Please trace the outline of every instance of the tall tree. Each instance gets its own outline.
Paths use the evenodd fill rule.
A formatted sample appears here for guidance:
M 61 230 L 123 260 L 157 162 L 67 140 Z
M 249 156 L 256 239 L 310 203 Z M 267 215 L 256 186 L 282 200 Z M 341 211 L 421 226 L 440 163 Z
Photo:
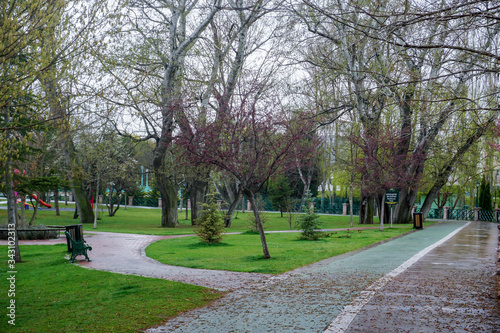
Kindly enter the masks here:
M 225 114 L 230 107 L 233 98 L 237 91 L 237 86 L 243 76 L 248 75 L 248 70 L 245 66 L 247 58 L 258 51 L 260 46 L 271 36 L 273 29 L 272 25 L 267 26 L 268 31 L 263 30 L 263 24 L 259 24 L 263 16 L 272 11 L 265 6 L 273 2 L 267 0 L 230 0 L 226 10 L 220 13 L 210 24 L 210 39 L 205 39 L 201 46 L 205 54 L 203 63 L 206 67 L 199 71 L 205 73 L 197 80 L 198 84 L 190 85 L 200 92 L 200 117 L 205 118 L 208 112 L 214 111 L 218 114 Z M 191 177 L 190 195 L 191 201 L 191 218 L 193 222 L 198 216 L 199 205 L 203 202 L 208 186 L 207 182 L 209 170 L 208 169 L 195 177 Z M 225 179 L 225 186 L 230 202 L 225 218 L 225 225 L 229 228 L 235 210 L 241 198 L 238 184 L 231 184 Z
M 464 111 L 468 112 L 469 122 L 477 125 L 459 132 L 463 135 L 447 148 L 450 154 L 435 180 L 422 209 L 426 213 L 439 190 L 447 180 L 454 166 L 485 132 L 495 119 L 499 104 L 492 103 L 491 92 L 495 90 L 490 72 L 497 72 L 492 42 L 498 38 L 499 28 L 496 16 L 498 8 L 482 2 L 468 1 L 457 4 L 445 1 L 427 6 L 417 1 L 405 1 L 402 5 L 397 1 L 387 1 L 368 3 L 361 1 L 353 1 L 346 4 L 339 1 L 329 1 L 318 4 L 306 0 L 302 2 L 309 10 L 296 6 L 295 10 L 309 31 L 334 47 L 337 57 L 322 45 L 315 47 L 316 57 L 310 60 L 314 65 L 330 69 L 330 73 L 344 76 L 353 99 L 352 106 L 362 125 L 362 134 L 375 143 L 363 147 L 364 157 L 377 156 L 379 136 L 383 118 L 399 130 L 398 146 L 388 157 L 392 157 L 394 165 L 402 165 L 406 171 L 401 176 L 412 181 L 413 186 L 400 189 L 400 204 L 396 206 L 396 218 L 398 222 L 406 222 L 416 198 L 419 180 L 424 172 L 426 161 L 434 155 L 433 151 L 442 139 L 442 135 Z M 360 214 L 360 221 L 369 223 L 372 217 L 370 196 L 365 196 Z M 467 88 L 477 81 L 482 82 L 479 89 L 473 92 Z
M 16 225 L 14 186 L 13 179 L 14 170 L 21 157 L 26 156 L 30 149 L 31 132 L 51 119 L 46 115 L 38 110 L 44 110 L 43 99 L 35 84 L 41 73 L 52 65 L 54 60 L 44 42 L 50 35 L 50 31 L 61 22 L 59 13 L 63 5 L 60 1 L 46 1 L 36 0 L 22 1 L 10 0 L 2 2 L 2 10 L 0 14 L 0 143 L 0 152 L 2 169 L 5 180 L 8 203 L 8 222 L 12 225 Z M 21 259 L 16 236 L 15 253 L 15 259 L 18 263 Z
M 102 96 L 108 103 L 122 106 L 141 121 L 145 133 L 143 140 L 155 139 L 156 143 L 153 155 L 153 170 L 163 201 L 161 223 L 161 227 L 174 227 L 178 226 L 177 207 L 177 194 L 174 167 L 171 157 L 173 145 L 172 140 L 176 124 L 185 131 L 184 98 L 185 65 L 191 50 L 215 16 L 222 8 L 222 0 L 192 1 L 181 1 L 123 2 L 121 8 L 122 15 L 118 18 L 120 27 L 111 31 L 112 45 L 102 66 L 109 78 L 107 85 L 110 89 L 109 93 Z M 123 126 L 121 114 L 117 123 Z
M 183 136 L 179 138 L 179 142 L 184 145 L 195 163 L 210 164 L 238 180 L 243 194 L 251 204 L 260 236 L 265 259 L 270 258 L 263 227 L 256 202 L 256 195 L 268 179 L 279 171 L 295 166 L 295 160 L 298 154 L 303 159 L 311 157 L 316 146 L 310 145 L 303 147 L 299 146 L 295 143 L 306 137 L 313 129 L 311 117 L 290 117 L 277 103 L 267 99 L 262 101 L 261 92 L 262 87 L 258 86 L 242 97 L 238 105 L 233 104 L 224 114 L 220 114 L 212 122 L 197 122 L 191 136 Z

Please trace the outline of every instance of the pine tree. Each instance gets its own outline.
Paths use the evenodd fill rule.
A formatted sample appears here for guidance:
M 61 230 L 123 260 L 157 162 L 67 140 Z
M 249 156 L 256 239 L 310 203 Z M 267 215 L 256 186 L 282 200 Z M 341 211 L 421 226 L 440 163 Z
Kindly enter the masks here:
M 492 209 L 492 198 L 491 194 L 490 183 L 486 181 L 484 175 L 481 181 L 479 193 L 479 207 L 481 207 L 481 210 L 487 211 L 491 211 Z
M 222 216 L 218 209 L 218 206 L 216 200 L 217 193 L 212 192 L 207 195 L 207 203 L 203 204 L 204 206 L 204 210 L 202 210 L 201 215 L 196 221 L 196 225 L 194 227 L 198 235 L 203 242 L 211 244 L 216 243 L 220 243 L 223 238 L 225 229 Z
M 321 236 L 321 231 L 320 231 L 322 223 L 319 219 L 319 215 L 315 213 L 313 202 L 310 191 L 306 194 L 305 207 L 305 214 L 301 215 L 297 220 L 297 228 L 302 230 L 301 239 L 312 240 L 316 240 Z

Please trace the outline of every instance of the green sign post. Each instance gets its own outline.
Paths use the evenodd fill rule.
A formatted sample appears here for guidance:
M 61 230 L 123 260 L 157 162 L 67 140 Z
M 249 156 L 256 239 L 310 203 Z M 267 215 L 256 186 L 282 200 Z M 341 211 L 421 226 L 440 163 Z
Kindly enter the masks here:
M 393 205 L 398 204 L 399 202 L 399 190 L 395 189 L 390 189 L 386 191 L 385 196 L 385 203 L 389 205 L 390 205 L 390 215 L 391 227 L 392 229 L 393 222 L 393 218 L 392 209 Z

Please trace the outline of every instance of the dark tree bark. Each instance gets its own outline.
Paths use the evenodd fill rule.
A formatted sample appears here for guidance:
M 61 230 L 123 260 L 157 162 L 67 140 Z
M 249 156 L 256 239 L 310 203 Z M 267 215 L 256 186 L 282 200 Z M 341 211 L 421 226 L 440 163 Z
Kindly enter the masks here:
M 224 217 L 224 223 L 226 228 L 230 228 L 232 223 L 234 213 L 236 210 L 242 199 L 242 192 L 240 189 L 236 194 L 233 201 L 232 201 L 226 214 Z
M 153 164 L 155 172 L 156 181 L 157 181 L 160 193 L 162 200 L 162 207 L 161 226 L 164 227 L 174 228 L 178 226 L 177 199 L 177 192 L 175 184 L 173 180 L 173 176 L 165 172 L 165 167 L 161 161 L 159 166 L 157 165 L 154 160 Z
M 255 195 L 252 191 L 248 190 L 244 190 L 244 193 L 243 193 L 252 206 L 252 210 L 254 214 L 256 223 L 258 228 L 262 246 L 264 255 L 264 258 L 267 259 L 271 258 L 267 245 L 267 243 L 262 223 L 259 213 L 257 205 L 255 201 Z
M 204 180 L 192 179 L 190 183 L 189 190 L 191 202 L 191 222 L 193 226 L 196 224 L 196 221 L 199 217 L 200 213 L 203 209 L 203 204 L 206 200 L 206 196 L 208 192 L 209 186 L 208 182 Z M 207 176 L 205 179 L 208 179 L 208 174 Z
M 359 224 L 373 224 L 374 207 L 374 203 L 375 197 L 372 195 L 362 195 L 361 200 L 361 202 L 359 212 Z
M 75 204 L 76 204 L 81 223 L 94 223 L 94 213 L 91 206 L 89 198 L 86 192 L 82 187 L 83 182 L 82 179 L 75 176 L 72 181 L 75 200 Z
M 60 216 L 59 199 L 59 190 L 57 187 L 54 191 L 54 204 L 56 212 L 56 216 Z

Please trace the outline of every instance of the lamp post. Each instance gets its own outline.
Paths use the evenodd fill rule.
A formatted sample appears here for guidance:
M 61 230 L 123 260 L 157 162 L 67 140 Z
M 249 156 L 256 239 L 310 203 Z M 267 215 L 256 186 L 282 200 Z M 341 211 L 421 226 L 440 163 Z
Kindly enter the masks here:
M 479 181 L 476 181 L 476 207 L 479 207 L 478 202 L 478 195 L 479 193 L 478 194 L 479 187 L 479 183 L 480 185 Z

